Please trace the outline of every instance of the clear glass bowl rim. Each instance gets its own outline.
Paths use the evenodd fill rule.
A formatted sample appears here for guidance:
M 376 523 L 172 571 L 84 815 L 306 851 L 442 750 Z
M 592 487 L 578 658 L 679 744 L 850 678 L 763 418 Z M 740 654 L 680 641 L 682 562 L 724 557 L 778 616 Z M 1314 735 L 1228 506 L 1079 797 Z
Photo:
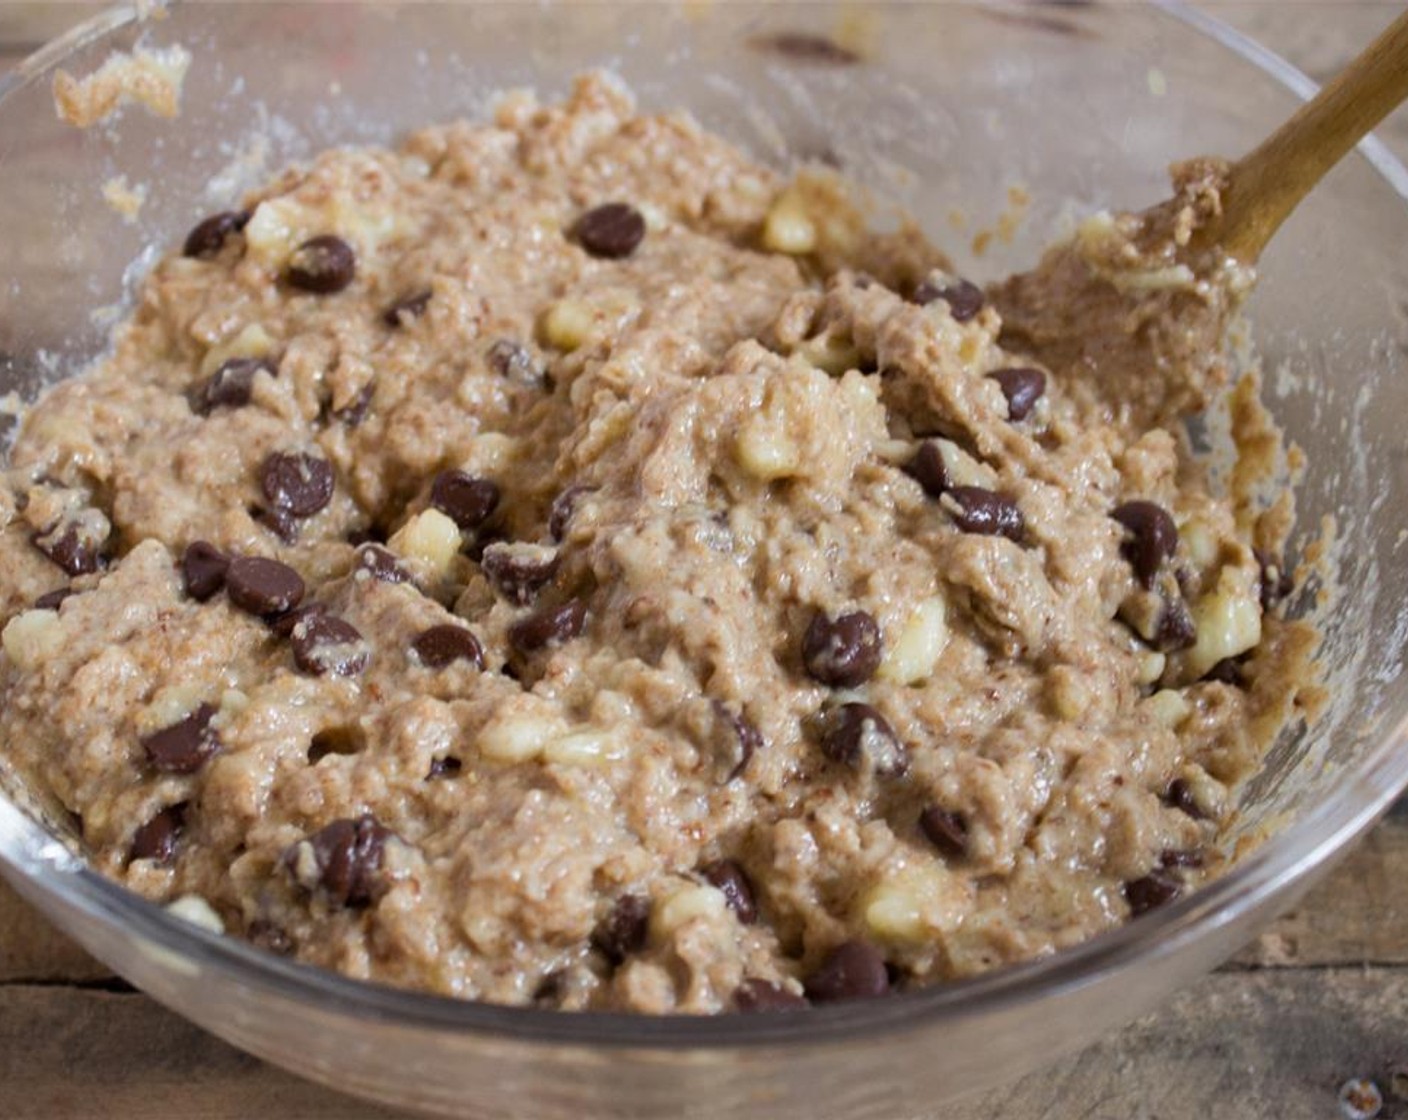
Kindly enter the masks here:
M 0 844 L 0 862 L 24 878 L 30 891 L 49 896 L 120 934 L 133 935 L 191 966 L 330 1014 L 391 1026 L 549 1046 L 574 1045 L 613 1050 L 649 1051 L 783 1049 L 905 1033 L 1039 1003 L 1043 997 L 1075 991 L 1130 968 L 1170 956 L 1208 932 L 1273 899 L 1337 855 L 1372 825 L 1408 784 L 1408 716 L 1370 751 L 1360 766 L 1341 775 L 1328 798 L 1262 844 L 1225 875 L 1183 899 L 1050 957 L 1007 967 L 992 973 L 878 1000 L 818 1007 L 791 1014 L 656 1017 L 614 1012 L 566 1012 L 488 1004 L 400 989 L 289 961 L 184 921 L 86 867 L 56 872 L 54 866 L 25 854 L 25 845 L 48 834 L 24 816 L 23 836 L 8 848 Z M 1270 50 L 1184 0 L 1147 0 L 1148 7 L 1201 33 L 1305 99 L 1319 88 L 1311 79 Z M 0 80 L 0 115 L 8 93 L 46 74 L 57 61 L 139 18 L 135 7 L 120 4 L 88 19 L 34 52 Z M 1356 150 L 1408 204 L 1408 170 L 1372 135 Z

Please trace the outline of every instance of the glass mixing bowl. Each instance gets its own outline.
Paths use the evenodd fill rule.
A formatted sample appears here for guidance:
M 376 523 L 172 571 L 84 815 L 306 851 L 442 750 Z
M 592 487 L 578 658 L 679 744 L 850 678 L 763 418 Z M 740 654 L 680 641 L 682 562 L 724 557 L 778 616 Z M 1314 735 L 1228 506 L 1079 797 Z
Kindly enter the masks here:
M 694 2 L 668 5 L 178 5 L 162 21 L 115 9 L 46 48 L 0 82 L 0 240 L 11 263 L 0 289 L 0 388 L 27 394 L 77 370 L 99 350 L 112 319 L 162 245 L 174 245 L 200 215 L 228 206 L 259 175 L 327 144 L 390 140 L 417 123 L 482 113 L 493 91 L 529 85 L 555 97 L 579 70 L 604 64 L 624 75 L 648 108 L 679 107 L 771 162 L 822 155 L 917 216 L 968 273 L 983 280 L 1029 264 L 1065 220 L 1101 206 L 1141 207 L 1163 196 L 1169 160 L 1205 151 L 1238 155 L 1290 113 L 1309 83 L 1265 51 L 1184 7 L 1113 4 L 747 5 Z M 1224 878 L 1173 905 L 1055 957 L 903 997 L 781 1016 L 656 1019 L 482 1006 L 376 987 L 278 959 L 175 918 L 94 874 L 31 815 L 0 797 L 0 861 L 15 887 L 88 950 L 164 1004 L 254 1054 L 344 1090 L 439 1113 L 488 1118 L 755 1116 L 892 1120 L 931 1113 L 942 1100 L 1010 1078 L 1140 1013 L 1225 958 L 1310 885 L 1408 782 L 1408 685 L 1399 673 L 1408 626 L 1408 568 L 1400 554 L 1408 526 L 1408 357 L 1401 343 L 1408 286 L 1408 175 L 1372 141 L 1335 171 L 1274 242 L 1250 311 L 1276 416 L 1309 457 L 1300 489 L 1301 526 L 1319 535 L 1333 526 L 1325 583 L 1339 595 L 1319 611 L 1334 702 L 1313 729 L 1291 729 L 1245 794 L 1243 833 L 1273 833 Z M 135 108 L 83 133 L 56 120 L 49 82 L 58 65 L 81 75 L 139 39 L 186 45 L 195 55 L 179 119 L 163 121 Z M 1032 192 L 1027 220 L 978 259 L 967 249 L 976 230 L 999 223 L 1014 184 Z M 103 200 L 99 186 L 120 173 L 149 192 L 136 222 L 126 223 Z M 801 35 L 830 35 L 848 51 L 825 50 Z

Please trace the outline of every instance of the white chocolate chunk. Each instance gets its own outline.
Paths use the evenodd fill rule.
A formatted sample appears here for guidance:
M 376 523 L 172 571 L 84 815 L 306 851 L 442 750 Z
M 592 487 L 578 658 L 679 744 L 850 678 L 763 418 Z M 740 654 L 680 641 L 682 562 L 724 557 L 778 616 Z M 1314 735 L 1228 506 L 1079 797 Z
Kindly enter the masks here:
M 565 299 L 552 304 L 545 312 L 540 323 L 540 330 L 543 341 L 549 346 L 567 352 L 578 349 L 589 339 L 595 324 L 595 316 L 591 307 L 581 301 Z
M 481 731 L 477 741 L 478 750 L 486 758 L 499 763 L 510 764 L 526 762 L 542 757 L 549 743 L 562 737 L 564 730 L 562 723 L 554 717 L 533 713 L 516 712 L 502 715 L 490 721 Z
M 261 358 L 267 356 L 273 348 L 273 340 L 260 324 L 253 323 L 247 325 L 235 335 L 208 350 L 202 359 L 200 368 L 201 376 L 210 377 L 225 361 L 236 358 Z
M 57 610 L 26 610 L 11 619 L 0 635 L 0 643 L 12 663 L 22 671 L 31 671 L 57 652 L 63 642 L 64 635 Z
M 1243 569 L 1229 567 L 1222 570 L 1216 587 L 1192 606 L 1192 614 L 1196 629 L 1196 643 L 1184 656 L 1185 675 L 1192 679 L 1199 678 L 1221 660 L 1237 656 L 1254 648 L 1261 641 L 1261 611 L 1255 587 Z
M 955 925 L 963 910 L 963 892 L 951 873 L 940 863 L 936 861 L 906 867 L 886 877 L 872 887 L 861 901 L 861 917 L 872 936 L 883 942 L 904 945 L 918 945 L 932 940 L 935 935 Z
M 802 256 L 812 251 L 817 245 L 817 230 L 814 222 L 808 213 L 800 193 L 793 188 L 781 193 L 774 201 L 765 219 L 762 234 L 762 245 L 770 251 Z
M 167 913 L 214 933 L 222 935 L 225 931 L 224 923 L 218 914 L 204 898 L 198 895 L 190 894 L 180 897 L 165 907 Z
M 906 685 L 913 685 L 928 679 L 932 674 L 948 640 L 945 600 L 936 596 L 921 601 L 913 610 L 903 626 L 898 637 L 887 649 L 876 675 L 883 679 Z
M 666 939 L 687 923 L 699 919 L 722 919 L 727 913 L 727 901 L 722 892 L 711 886 L 691 883 L 683 886 L 654 905 L 651 917 L 651 932 L 658 939 Z
M 561 737 L 548 742 L 541 753 L 544 760 L 551 763 L 571 765 L 599 765 L 622 758 L 625 754 L 624 745 L 620 737 L 610 732 L 593 729 L 589 729 Z
M 787 431 L 782 418 L 762 413 L 755 416 L 745 423 L 735 442 L 735 456 L 740 466 L 749 474 L 761 480 L 770 481 L 794 475 L 801 465 L 800 451 Z
M 441 576 L 447 575 L 461 545 L 460 531 L 454 521 L 438 509 L 425 509 L 410 519 L 388 540 L 388 547 L 399 556 L 424 563 Z
M 1172 689 L 1162 689 L 1140 703 L 1140 709 L 1152 720 L 1162 726 L 1172 730 L 1185 720 L 1192 710 L 1189 702 L 1180 691 Z

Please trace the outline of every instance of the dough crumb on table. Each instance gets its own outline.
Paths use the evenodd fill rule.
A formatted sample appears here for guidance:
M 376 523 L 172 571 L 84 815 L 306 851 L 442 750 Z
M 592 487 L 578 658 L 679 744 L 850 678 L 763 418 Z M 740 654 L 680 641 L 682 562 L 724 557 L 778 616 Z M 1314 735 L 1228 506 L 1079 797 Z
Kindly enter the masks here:
M 1217 323 L 1074 346 L 1061 323 L 1119 331 L 1115 298 L 1174 300 L 1173 289 L 1109 281 L 1110 253 L 1127 274 L 1194 267 L 1187 254 L 1118 218 L 1039 276 L 984 293 L 912 230 L 870 235 L 837 179 L 810 172 L 786 182 L 681 115 L 643 116 L 614 81 L 591 74 L 560 105 L 506 99 L 492 123 L 427 127 L 399 148 L 330 151 L 202 223 L 155 268 L 107 358 L 44 395 L 26 414 L 0 492 L 0 766 L 74 829 L 99 870 L 205 924 L 351 976 L 495 1003 L 656 1012 L 765 1011 L 924 986 L 1055 952 L 1174 899 L 1223 866 L 1217 840 L 1241 783 L 1294 710 L 1314 635 L 1280 613 L 1292 586 L 1277 551 L 1288 513 L 1213 494 L 1176 421 L 1226 379 L 1219 336 L 1238 296 L 1195 274 L 1177 297 L 1204 301 Z M 1181 176 L 1177 228 L 1196 227 L 1217 175 Z

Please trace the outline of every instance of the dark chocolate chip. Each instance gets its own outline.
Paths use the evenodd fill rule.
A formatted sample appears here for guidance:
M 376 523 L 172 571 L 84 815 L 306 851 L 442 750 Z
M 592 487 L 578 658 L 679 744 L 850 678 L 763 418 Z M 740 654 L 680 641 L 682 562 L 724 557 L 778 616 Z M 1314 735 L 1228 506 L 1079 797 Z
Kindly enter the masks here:
M 398 301 L 386 309 L 382 316 L 385 326 L 395 329 L 403 327 L 417 319 L 424 313 L 433 294 L 431 290 L 423 290 Z
M 853 702 L 844 704 L 828 713 L 820 745 L 823 752 L 829 759 L 857 770 L 868 770 L 880 777 L 894 777 L 904 774 L 908 768 L 907 752 L 891 726 L 878 710 L 866 703 Z
M 586 603 L 580 599 L 573 599 L 559 605 L 540 608 L 513 624 L 508 631 L 509 642 L 520 653 L 529 654 L 564 643 L 578 636 L 583 630 L 587 615 Z
M 1182 868 L 1199 869 L 1204 866 L 1205 856 L 1202 850 L 1198 849 L 1183 850 L 1167 849 L 1160 853 L 1159 861 L 1161 868 Z
M 466 660 L 482 671 L 485 664 L 482 646 L 474 634 L 466 627 L 456 624 L 441 624 L 429 628 L 417 636 L 412 643 L 412 650 L 421 664 L 429 669 L 436 670 L 444 668 L 459 660 Z
M 733 780 L 741 775 L 756 752 L 764 746 L 763 737 L 756 725 L 740 712 L 736 714 L 722 702 L 715 699 L 712 706 L 723 733 L 722 756 L 721 760 L 725 783 Z
M 628 257 L 633 253 L 645 237 L 646 227 L 643 215 L 631 205 L 619 201 L 598 206 L 582 214 L 574 226 L 574 237 L 588 253 L 598 258 L 617 259 Z
M 276 636 L 287 639 L 291 638 L 296 627 L 301 623 L 314 617 L 326 615 L 329 609 L 326 604 L 314 601 L 303 604 L 287 612 L 266 620 L 270 629 Z
M 922 306 L 941 299 L 947 303 L 952 318 L 960 324 L 969 321 L 981 311 L 985 303 L 985 297 L 982 289 L 969 281 L 960 279 L 951 284 L 936 284 L 928 280 L 922 281 L 914 290 L 911 301 Z
M 345 536 L 346 541 L 353 546 L 358 548 L 367 544 L 384 544 L 387 539 L 387 534 L 382 526 L 373 523 L 348 530 Z
M 981 535 L 1000 535 L 1016 543 L 1021 543 L 1025 527 L 1023 515 L 1015 501 L 1005 495 L 978 486 L 955 486 L 947 492 L 946 500 L 951 503 L 948 507 L 956 525 L 964 532 Z
M 248 613 L 263 617 L 276 616 L 291 610 L 298 605 L 304 595 L 305 587 L 302 579 L 294 569 L 278 561 L 259 557 L 233 557 L 226 574 L 227 593 L 232 604 Z
M 919 825 L 924 835 L 944 857 L 955 860 L 965 858 L 968 853 L 968 826 L 966 818 L 961 814 L 935 805 L 927 808 L 920 814 Z
M 299 620 L 291 630 L 291 639 L 295 663 L 301 671 L 316 675 L 356 676 L 366 669 L 369 657 L 369 651 L 363 636 L 354 626 L 342 619 L 326 613 L 317 613 Z
M 267 358 L 246 358 L 230 358 L 219 366 L 207 381 L 194 390 L 191 396 L 191 407 L 198 414 L 207 415 L 219 407 L 240 408 L 251 403 L 254 380 L 258 372 L 262 370 L 275 377 L 278 368 Z
M 146 736 L 140 741 L 149 763 L 155 770 L 166 773 L 189 774 L 198 770 L 211 757 L 221 749 L 220 739 L 210 725 L 217 708 L 207 703 L 202 703 L 193 712 L 177 723 Z
M 321 235 L 303 242 L 290 257 L 285 279 L 293 286 L 315 294 L 332 294 L 342 291 L 350 285 L 356 275 L 356 257 L 353 248 L 344 240 L 334 235 Z
M 186 594 L 198 602 L 205 602 L 212 598 L 224 587 L 230 558 L 207 541 L 195 541 L 187 546 L 182 556 L 181 569 Z
M 546 380 L 546 371 L 542 362 L 525 346 L 511 339 L 502 338 L 494 342 L 487 355 L 490 366 L 500 375 L 517 384 L 535 388 L 543 387 Z
M 449 756 L 433 759 L 425 780 L 451 779 L 458 776 L 462 769 L 462 762 L 458 757 Z
M 275 510 L 279 510 L 297 518 L 311 517 L 328 505 L 334 490 L 334 475 L 332 466 L 327 460 L 300 452 L 275 452 L 267 456 L 261 468 L 260 479 L 262 491 Z
M 286 863 L 298 878 L 304 872 L 304 844 L 310 849 L 317 878 L 316 885 L 321 887 L 332 901 L 343 906 L 360 907 L 372 902 L 382 893 L 385 885 L 381 873 L 385 844 L 394 834 L 383 826 L 369 813 L 355 820 L 341 819 L 333 822 L 293 847 L 285 856 Z M 315 885 L 299 878 L 306 888 Z
M 273 922 L 261 919 L 256 919 L 248 924 L 245 931 L 245 937 L 252 944 L 268 952 L 282 956 L 289 956 L 294 950 L 294 945 L 288 933 Z
M 611 912 L 596 928 L 591 939 L 593 946 L 603 953 L 612 965 L 619 966 L 631 954 L 637 952 L 646 945 L 649 929 L 650 903 L 647 897 L 628 893 L 618 899 Z
M 559 565 L 559 555 L 556 549 L 541 545 L 522 543 L 492 542 L 482 550 L 480 564 L 486 576 L 497 591 L 510 601 L 520 606 L 525 606 L 532 602 L 541 588 L 552 579 Z
M 298 541 L 300 530 L 300 520 L 287 511 L 279 509 L 266 509 L 256 508 L 251 510 L 251 515 L 255 521 L 269 530 L 284 543 L 291 545 Z
M 744 870 L 736 861 L 724 859 L 711 862 L 701 868 L 701 875 L 723 894 L 729 906 L 742 924 L 753 924 L 757 918 L 757 907 L 752 887 Z
M 349 402 L 331 413 L 332 418 L 347 427 L 354 428 L 360 425 L 365 418 L 375 394 L 375 381 L 372 380 L 363 385 Z
M 1202 680 L 1221 683 L 1236 687 L 1244 687 L 1246 682 L 1241 662 L 1236 658 L 1225 658 L 1215 663 L 1204 675 Z
M 805 983 L 806 994 L 814 1003 L 834 1002 L 883 996 L 890 992 L 890 978 L 883 955 L 876 947 L 865 941 L 853 940 L 841 944 L 831 951 Z
M 1180 598 L 1171 598 L 1164 597 L 1163 602 L 1152 646 L 1162 652 L 1174 652 L 1191 647 L 1196 641 L 1196 630 L 1194 621 L 1186 603 Z
M 810 1006 L 807 999 L 781 984 L 758 978 L 747 978 L 735 990 L 733 998 L 737 1011 L 747 1013 L 770 1013 L 801 1009 Z
M 1013 367 L 996 370 L 987 376 L 998 383 L 1008 403 L 1008 417 L 1011 422 L 1018 422 L 1026 419 L 1045 392 L 1046 376 L 1042 370 L 1030 367 Z
M 47 532 L 35 534 L 31 539 L 36 548 L 71 577 L 94 573 L 102 567 L 102 542 L 82 531 L 77 522 L 61 522 L 59 526 Z
M 33 604 L 33 609 L 46 610 L 58 610 L 63 602 L 78 592 L 71 587 L 64 587 L 48 592 L 36 599 Z
M 217 213 L 203 220 L 189 231 L 183 247 L 183 256 L 208 260 L 218 254 L 229 236 L 243 230 L 252 216 L 250 212 L 241 210 Z
M 357 552 L 356 571 L 365 572 L 373 579 L 381 582 L 396 583 L 409 582 L 411 578 L 409 573 L 399 562 L 395 554 L 377 544 L 363 544 Z
M 807 672 L 817 681 L 834 687 L 853 688 L 865 683 L 874 674 L 882 659 L 882 639 L 877 622 L 868 612 L 857 610 L 832 618 L 824 612 L 817 612 L 803 636 L 802 655 Z
M 1167 806 L 1183 812 L 1194 819 L 1201 820 L 1207 816 L 1195 798 L 1191 785 L 1184 778 L 1175 778 L 1170 782 L 1161 799 Z
M 1292 592 L 1294 588 L 1293 576 L 1286 568 L 1283 559 L 1265 550 L 1254 549 L 1254 555 L 1258 562 L 1260 571 L 1260 599 L 1263 611 L 1269 612 Z
M 1125 503 L 1113 510 L 1110 516 L 1124 527 L 1129 534 L 1121 548 L 1122 554 L 1131 565 L 1138 580 L 1146 588 L 1152 588 L 1161 564 L 1175 554 L 1179 539 L 1177 528 L 1170 514 L 1159 505 L 1150 501 L 1138 500 Z
M 431 505 L 451 518 L 462 531 L 477 529 L 494 513 L 500 502 L 500 488 L 491 480 L 473 476 L 461 470 L 447 470 L 437 475 L 432 484 L 430 499 Z
M 1132 916 L 1136 917 L 1150 910 L 1168 903 L 1180 896 L 1182 890 L 1181 883 L 1169 872 L 1156 869 L 1143 877 L 1124 884 L 1123 892 Z
M 595 491 L 595 487 L 579 484 L 568 487 L 555 498 L 550 511 L 548 527 L 551 538 L 556 542 L 561 542 L 579 503 L 580 499 L 586 495 Z
M 133 860 L 151 859 L 162 865 L 170 864 L 175 856 L 177 843 L 184 830 L 187 804 L 183 802 L 164 808 L 134 832 L 129 858 Z
M 940 451 L 938 444 L 930 440 L 925 440 L 919 447 L 915 455 L 905 467 L 906 472 L 917 481 L 929 496 L 937 498 L 950 489 L 953 485 Z

